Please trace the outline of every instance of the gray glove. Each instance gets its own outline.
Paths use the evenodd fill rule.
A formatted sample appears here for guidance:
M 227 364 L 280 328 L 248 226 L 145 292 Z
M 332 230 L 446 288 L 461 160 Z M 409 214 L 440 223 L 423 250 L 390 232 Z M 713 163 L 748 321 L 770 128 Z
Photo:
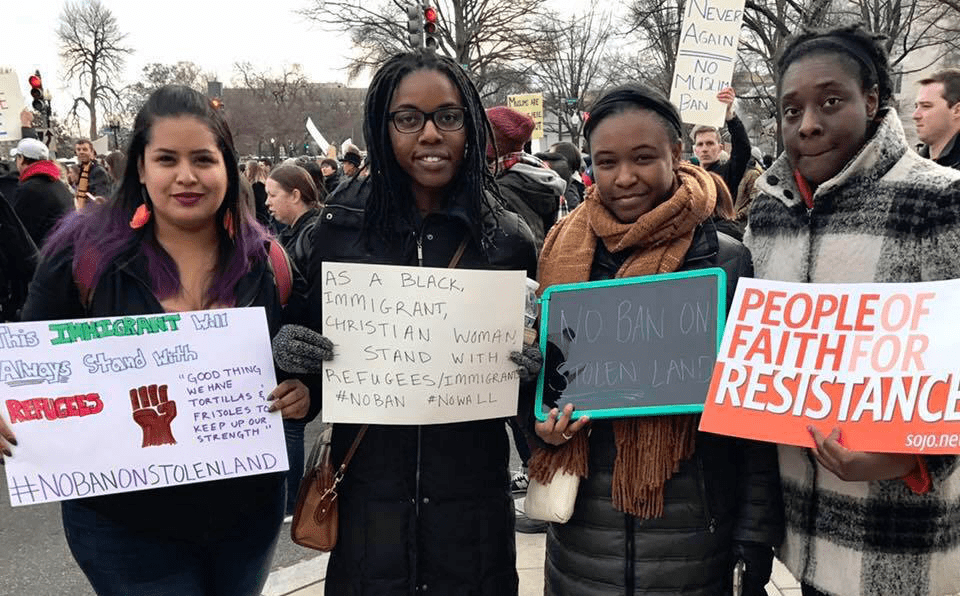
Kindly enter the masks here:
M 514 351 L 510 353 L 509 359 L 519 366 L 518 372 L 519 378 L 522 383 L 526 383 L 536 380 L 543 365 L 543 356 L 538 346 L 524 346 L 521 351 Z
M 273 340 L 272 345 L 274 358 L 279 368 L 290 373 L 322 373 L 322 362 L 332 360 L 334 355 L 333 350 L 334 345 L 329 339 L 306 327 L 298 325 L 289 324 L 283 326 Z

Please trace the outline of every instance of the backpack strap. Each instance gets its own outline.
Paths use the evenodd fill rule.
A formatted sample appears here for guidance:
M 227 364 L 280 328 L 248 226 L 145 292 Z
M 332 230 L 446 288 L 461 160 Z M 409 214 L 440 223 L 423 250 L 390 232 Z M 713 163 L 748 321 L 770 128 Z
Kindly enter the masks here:
M 279 243 L 275 240 L 271 239 L 269 243 L 268 255 L 270 264 L 275 277 L 278 293 L 280 298 L 281 306 L 286 306 L 292 293 L 293 281 L 293 275 L 291 266 L 285 251 Z

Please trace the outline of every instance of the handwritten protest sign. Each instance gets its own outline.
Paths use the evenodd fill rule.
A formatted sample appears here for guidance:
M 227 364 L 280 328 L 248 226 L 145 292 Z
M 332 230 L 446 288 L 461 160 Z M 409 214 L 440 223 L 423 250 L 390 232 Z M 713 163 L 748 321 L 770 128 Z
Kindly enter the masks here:
M 960 301 L 960 280 L 906 284 L 794 284 L 741 278 L 730 313 L 700 430 L 799 446 L 813 446 L 808 424 L 826 434 L 839 426 L 844 446 L 857 451 L 936 453 L 960 453 L 960 337 L 956 332 L 956 306 Z
M 545 420 L 550 409 L 572 403 L 579 414 L 597 418 L 692 413 L 701 411 L 714 367 L 724 319 L 726 276 L 722 269 L 711 268 L 696 271 L 551 286 L 541 298 L 541 348 L 546 356 L 539 380 L 537 418 Z
M 20 82 L 16 72 L 11 69 L 0 68 L 0 141 L 13 141 L 21 139 L 21 126 L 19 115 L 24 108 L 24 101 L 20 86 Z
M 535 127 L 531 135 L 531 140 L 536 140 L 543 137 L 543 93 L 530 93 L 528 94 L 522 94 L 508 95 L 507 100 L 507 107 L 511 108 L 532 118 L 534 122 Z
M 323 333 L 336 345 L 334 360 L 324 363 L 323 420 L 329 422 L 392 424 L 428 424 L 478 420 L 516 415 L 518 403 L 518 367 L 508 359 L 510 352 L 522 348 L 525 292 L 525 273 L 521 271 L 490 271 L 386 266 L 323 262 Z
M 267 413 L 267 395 L 276 385 L 265 315 L 260 307 L 138 316 L 0 325 L 0 414 L 16 435 L 19 443 L 5 467 L 11 504 L 15 506 L 102 495 L 287 470 L 287 461 L 280 413 Z
M 688 0 L 681 29 L 670 99 L 679 109 L 683 122 L 719 127 L 724 124 L 726 106 L 716 99 L 717 92 L 730 85 L 732 79 L 745 0 Z

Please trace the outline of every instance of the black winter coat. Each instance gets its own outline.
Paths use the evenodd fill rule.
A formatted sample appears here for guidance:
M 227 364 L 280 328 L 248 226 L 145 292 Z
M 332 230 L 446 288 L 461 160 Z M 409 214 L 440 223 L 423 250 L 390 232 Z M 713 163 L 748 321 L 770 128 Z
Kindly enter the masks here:
M 313 240 L 313 233 L 319 217 L 319 209 L 310 209 L 298 218 L 294 224 L 281 231 L 277 237 L 299 272 L 304 273 L 308 270 Z
M 41 247 L 45 238 L 56 223 L 65 215 L 74 210 L 74 197 L 70 189 L 59 180 L 38 172 L 22 181 L 19 185 L 11 202 L 18 216 L 30 235 L 37 247 Z
M 211 539 L 226 539 L 246 517 L 276 514 L 279 527 L 285 473 L 281 472 L 81 499 L 67 502 L 69 506 L 84 507 L 136 531 L 167 537 L 194 537 L 207 533 Z M 153 293 L 147 274 L 146 258 L 138 251 L 129 251 L 114 259 L 97 283 L 87 308 L 82 303 L 72 271 L 73 250 L 67 250 L 46 259 L 38 266 L 23 312 L 23 321 L 33 321 L 163 313 L 163 308 Z M 277 332 L 281 323 L 281 305 L 273 274 L 267 263 L 262 261 L 238 282 L 236 290 L 236 307 L 261 306 L 265 308 L 271 336 Z
M 779 544 L 783 535 L 783 511 L 775 445 L 698 432 L 695 452 L 666 483 L 663 518 L 642 520 L 615 510 L 611 505 L 612 472 L 616 454 L 612 422 L 600 420 L 591 423 L 589 458 L 589 477 L 581 481 L 574 514 L 566 524 L 549 524 L 545 562 L 546 595 L 579 596 L 652 595 L 721 596 L 730 594 L 731 576 L 737 543 L 747 547 L 754 557 L 747 566 L 768 571 L 772 560 L 772 547 Z M 752 276 L 750 252 L 740 243 L 718 232 L 709 221 L 698 228 L 680 272 L 720 266 L 727 272 L 727 305 L 731 302 L 739 276 Z M 591 272 L 590 280 L 611 279 L 625 260 L 629 251 L 613 256 L 599 242 Z
M 940 165 L 956 169 L 960 169 L 960 132 L 951 139 L 943 149 L 941 153 L 934 161 Z M 928 145 L 923 144 L 918 147 L 918 153 L 923 157 L 930 159 L 930 149 Z
M 751 158 L 751 146 L 748 134 L 742 122 L 735 114 L 726 124 L 730 134 L 731 144 L 730 158 L 724 162 L 715 162 L 705 169 L 722 176 L 734 202 L 736 204 L 739 186 Z
M 514 530 L 514 510 L 509 488 L 509 446 L 503 419 L 423 426 L 370 426 L 353 459 L 339 491 L 339 539 L 329 563 L 324 589 L 331 596 L 405 596 L 415 594 L 437 594 L 447 596 L 515 596 L 518 590 Z M 496 204 L 498 222 L 484 221 L 485 239 L 472 236 L 464 209 L 456 204 L 425 217 L 418 229 L 397 222 L 398 232 L 390 242 L 362 231 L 364 204 L 370 185 L 365 180 L 340 187 L 322 210 L 311 267 L 310 305 L 307 324 L 315 330 L 322 330 L 321 262 L 325 261 L 356 262 L 414 266 L 418 264 L 418 243 L 422 248 L 422 266 L 446 268 L 465 234 L 471 238 L 458 267 L 468 269 L 536 270 L 535 251 L 530 231 L 519 217 Z M 332 455 L 334 463 L 342 461 L 358 430 L 357 425 L 337 424 L 333 428 Z
M 507 209 L 520 215 L 531 229 L 538 251 L 542 246 L 547 232 L 556 221 L 559 208 L 559 199 L 566 187 L 561 177 L 554 171 L 544 167 L 537 167 L 521 162 L 502 172 L 497 179 Z

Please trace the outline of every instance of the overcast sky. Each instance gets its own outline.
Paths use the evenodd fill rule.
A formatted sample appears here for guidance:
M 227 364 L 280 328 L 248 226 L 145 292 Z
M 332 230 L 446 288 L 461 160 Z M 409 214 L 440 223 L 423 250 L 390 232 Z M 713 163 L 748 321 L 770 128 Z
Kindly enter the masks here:
M 352 50 L 346 36 L 323 31 L 294 12 L 307 5 L 310 0 L 234 0 L 166 0 L 162 2 L 145 2 L 141 0 L 102 0 L 117 19 L 120 29 L 128 33 L 126 44 L 136 50 L 127 61 L 125 83 L 137 81 L 145 63 L 191 61 L 214 73 L 228 86 L 234 74 L 233 63 L 248 61 L 261 68 L 276 68 L 295 63 L 301 64 L 307 76 L 314 82 L 347 82 L 344 70 Z M 0 36 L 0 67 L 13 67 L 23 82 L 24 95 L 28 97 L 26 77 L 35 70 L 41 70 L 45 88 L 51 92 L 55 111 L 64 116 L 79 88 L 64 81 L 55 31 L 65 0 L 11 0 L 4 13 L 4 29 Z M 548 7 L 564 16 L 586 5 L 576 0 L 547 0 Z M 354 85 L 365 86 L 368 80 L 358 80 Z

